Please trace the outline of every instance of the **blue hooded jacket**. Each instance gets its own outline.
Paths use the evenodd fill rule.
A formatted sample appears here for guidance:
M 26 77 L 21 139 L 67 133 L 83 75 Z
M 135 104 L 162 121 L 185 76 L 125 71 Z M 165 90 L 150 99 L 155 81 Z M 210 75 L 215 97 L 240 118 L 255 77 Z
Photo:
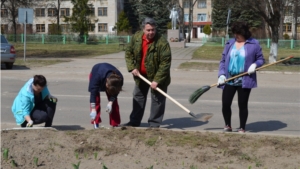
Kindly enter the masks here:
M 29 116 L 35 105 L 34 92 L 32 87 L 33 83 L 33 78 L 30 79 L 30 80 L 26 82 L 24 86 L 23 86 L 14 100 L 13 104 L 11 109 L 14 116 L 16 120 L 17 125 L 21 125 L 25 120 L 25 116 Z M 48 89 L 47 86 L 45 86 L 42 91 L 42 98 L 43 100 L 50 94 Z
M 252 65 L 250 64 L 256 63 L 257 67 L 257 68 L 262 66 L 265 62 L 260 44 L 257 40 L 253 38 L 248 38 L 250 39 L 247 39 L 244 45 L 245 51 L 245 59 L 244 72 L 247 72 L 249 67 Z M 233 46 L 235 42 L 235 39 L 230 39 L 226 44 L 222 54 L 222 58 L 220 62 L 219 67 L 218 77 L 222 75 L 223 75 L 227 78 L 229 77 L 228 66 L 229 68 L 230 58 L 230 51 Z M 254 74 L 243 76 L 242 79 L 242 88 L 253 88 L 257 87 L 257 80 L 256 73 L 252 73 Z M 224 89 L 224 85 L 220 86 L 217 87 Z

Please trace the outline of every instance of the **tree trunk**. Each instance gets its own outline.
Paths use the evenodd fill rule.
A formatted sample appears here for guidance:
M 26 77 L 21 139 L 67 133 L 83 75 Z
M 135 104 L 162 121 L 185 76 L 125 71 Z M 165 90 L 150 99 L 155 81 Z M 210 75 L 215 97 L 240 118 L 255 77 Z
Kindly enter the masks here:
M 17 37 L 16 39 L 17 31 L 17 26 L 15 14 L 16 12 L 16 7 L 13 5 L 15 5 L 15 1 L 13 0 L 11 3 L 12 7 L 12 11 L 11 9 L 12 15 L 12 21 L 14 29 L 14 42 L 17 42 Z
M 181 33 L 183 37 L 184 40 L 186 38 L 184 32 L 185 28 L 184 13 L 184 8 L 182 7 L 180 7 L 181 13 L 180 19 L 181 27 Z
M 269 62 L 269 63 L 273 63 L 276 62 L 278 49 L 278 37 L 279 39 L 278 32 L 278 27 L 274 26 L 271 26 L 272 34 L 272 41 L 270 49 Z
M 60 0 L 57 0 L 58 4 L 57 5 L 57 31 L 59 34 L 60 30 Z
M 297 20 L 298 14 L 297 16 L 298 12 L 298 9 L 299 11 L 298 6 L 298 0 L 294 0 L 293 7 L 291 8 L 293 8 L 292 12 L 293 10 L 292 23 L 292 39 L 297 40 Z
M 193 9 L 194 5 L 193 0 L 189 0 L 189 19 L 188 34 L 188 42 L 191 42 L 191 33 L 193 26 Z
M 280 11 L 280 15 L 281 15 L 280 19 L 279 34 L 279 39 L 283 39 L 283 25 L 284 17 L 285 17 L 284 13 L 285 11 L 283 6 Z

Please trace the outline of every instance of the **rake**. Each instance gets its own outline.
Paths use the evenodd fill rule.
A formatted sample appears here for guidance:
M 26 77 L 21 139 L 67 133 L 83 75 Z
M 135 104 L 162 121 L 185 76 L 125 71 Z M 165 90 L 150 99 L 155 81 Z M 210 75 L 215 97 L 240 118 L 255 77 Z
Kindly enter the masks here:
M 204 93 L 208 91 L 209 89 L 218 85 L 217 83 L 215 84 L 213 84 L 209 86 L 209 85 L 204 86 L 198 89 L 190 95 L 189 100 L 189 101 L 191 104 L 195 103 L 200 96 Z M 294 57 L 292 56 L 285 58 L 280 60 L 273 63 L 268 64 L 260 67 L 254 70 L 256 70 L 257 71 L 267 67 L 284 61 L 290 59 Z M 248 74 L 248 72 L 245 72 L 240 74 L 225 80 L 225 82 L 227 82 L 237 78 L 240 77 L 244 76 Z
M 156 90 L 163 95 L 169 99 L 177 105 L 184 110 L 190 115 L 196 119 L 193 120 L 198 121 L 200 121 L 205 122 L 209 120 L 207 119 L 209 119 L 214 115 L 211 113 L 201 113 L 196 115 L 185 107 L 178 102 L 170 96 L 160 89 L 161 88 L 156 87 Z M 147 79 L 141 75 L 139 74 L 138 73 L 138 77 L 144 81 L 148 84 L 151 85 L 151 82 Z

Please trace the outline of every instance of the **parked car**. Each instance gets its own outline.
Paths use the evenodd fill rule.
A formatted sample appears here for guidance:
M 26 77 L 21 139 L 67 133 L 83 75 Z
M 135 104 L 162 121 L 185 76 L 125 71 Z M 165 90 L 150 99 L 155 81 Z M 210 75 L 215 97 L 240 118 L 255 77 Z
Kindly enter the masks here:
M 1 64 L 4 63 L 7 69 L 12 69 L 13 65 L 15 61 L 16 55 L 15 49 L 13 45 L 9 43 L 7 39 L 2 35 L 1 36 Z

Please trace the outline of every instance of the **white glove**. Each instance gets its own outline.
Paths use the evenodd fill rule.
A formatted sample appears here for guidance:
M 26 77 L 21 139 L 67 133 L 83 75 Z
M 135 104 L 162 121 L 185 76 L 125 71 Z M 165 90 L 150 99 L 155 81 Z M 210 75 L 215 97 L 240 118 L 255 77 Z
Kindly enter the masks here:
M 223 75 L 222 75 L 220 76 L 219 76 L 217 84 L 219 85 L 217 86 L 222 85 L 225 83 L 226 79 L 227 78 Z
M 97 110 L 93 109 L 90 114 L 90 117 L 93 121 L 96 117 L 96 111 Z
M 26 127 L 32 127 L 33 125 L 33 121 L 31 120 L 27 123 Z
M 112 109 L 112 102 L 111 101 L 107 104 L 106 111 L 109 115 L 110 114 Z
M 49 94 L 48 98 L 50 98 L 48 99 L 54 103 L 56 103 L 58 100 L 56 97 L 50 94 Z
M 249 75 L 256 72 L 255 71 L 257 65 L 254 63 L 252 64 L 251 65 L 248 69 L 248 73 Z

